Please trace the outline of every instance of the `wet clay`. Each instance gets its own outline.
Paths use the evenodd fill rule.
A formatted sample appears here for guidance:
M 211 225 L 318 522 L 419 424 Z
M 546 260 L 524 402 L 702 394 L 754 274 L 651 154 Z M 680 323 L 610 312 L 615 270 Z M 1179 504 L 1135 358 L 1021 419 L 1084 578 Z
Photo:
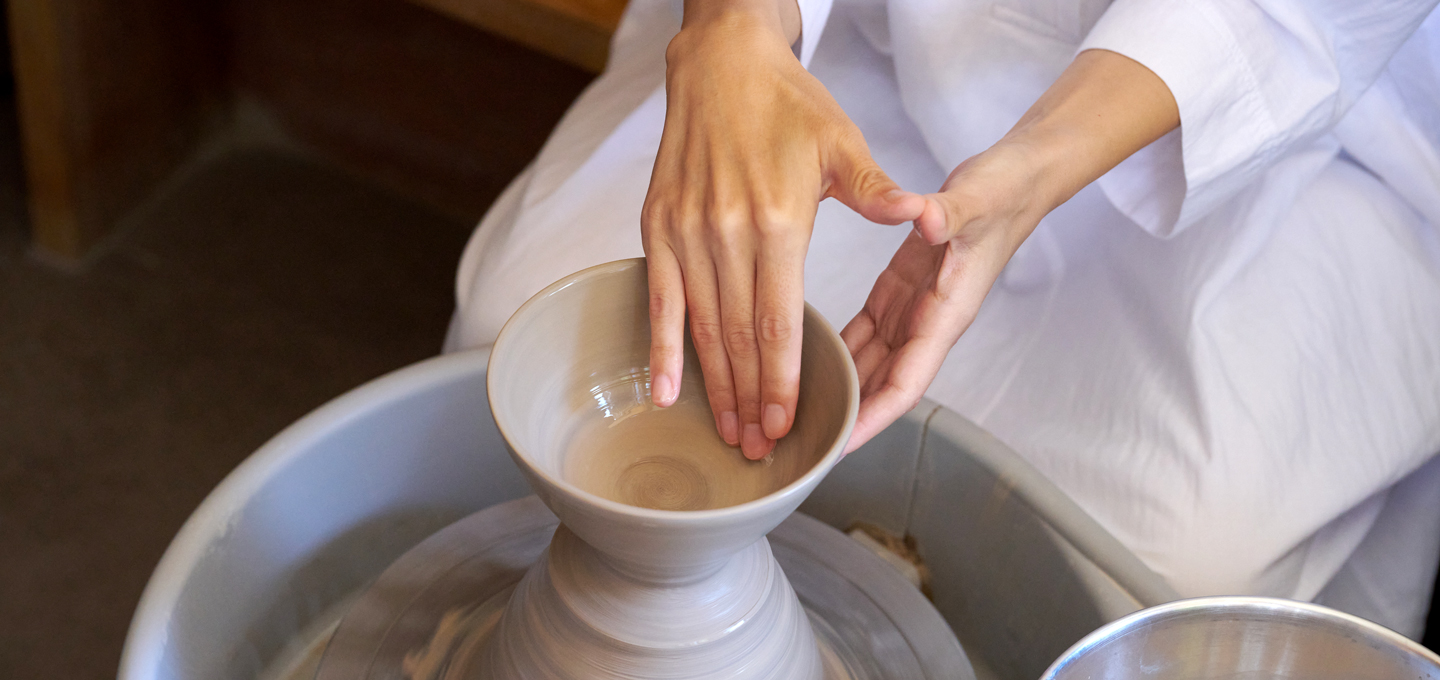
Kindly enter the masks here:
M 776 491 L 794 480 L 772 474 L 773 456 L 756 462 L 746 459 L 737 447 L 728 446 L 719 436 L 702 385 L 688 377 L 683 382 L 680 399 L 664 410 L 649 402 L 648 385 L 612 386 L 603 400 L 609 408 L 599 408 L 571 434 L 562 455 L 562 478 L 583 490 L 620 503 L 658 510 L 703 510 L 727 507 L 755 500 Z M 616 395 L 630 395 L 638 392 L 645 397 L 616 409 Z
M 533 578 L 547 580 L 577 599 L 569 608 L 593 621 L 597 594 L 634 591 L 602 572 L 585 573 L 584 564 L 554 570 L 566 552 L 581 547 L 557 535 L 555 517 L 534 496 L 492 506 L 442 530 L 406 553 L 357 598 L 337 630 L 315 637 L 325 656 L 302 677 L 299 671 L 267 677 L 271 680 L 497 680 L 491 669 L 500 619 L 514 597 L 543 596 L 532 605 L 547 606 L 543 588 L 521 596 L 515 587 L 527 569 L 547 554 L 552 568 Z M 916 678 L 974 680 L 968 660 L 938 612 L 899 573 L 879 566 L 866 548 L 816 520 L 796 514 L 765 539 L 806 614 L 818 646 L 823 680 L 891 680 Z M 656 643 L 658 635 L 702 644 L 685 646 L 686 654 L 705 653 L 703 641 L 716 635 L 694 628 L 704 617 L 682 615 L 675 602 L 703 584 L 688 581 L 671 591 L 678 599 L 652 589 L 648 594 L 666 600 L 644 605 L 639 626 L 624 625 L 625 645 Z M 575 625 L 568 611 L 549 609 L 545 631 L 566 641 L 558 653 L 574 659 L 588 653 L 571 643 L 594 645 L 592 636 L 561 633 L 560 628 Z M 721 671 L 725 658 L 690 658 L 679 671 L 660 676 L 665 680 L 689 679 L 703 671 Z M 736 632 L 761 627 L 762 612 L 756 610 Z M 587 680 L 610 676 L 580 668 L 576 678 Z M 587 651 L 603 659 L 612 655 L 609 646 Z M 599 615 L 612 620 L 618 612 L 606 605 Z M 750 612 L 748 598 L 730 602 Z M 784 628 L 767 632 L 773 637 L 784 636 Z M 560 546 L 545 550 L 553 535 Z M 700 600 L 720 605 L 705 592 Z M 745 658 L 755 661 L 753 647 Z M 714 673 L 727 680 L 737 676 Z
M 858 380 L 843 341 L 812 307 L 805 310 L 799 402 L 792 432 L 779 442 L 769 459 L 752 463 L 718 437 L 693 345 L 687 340 L 684 375 L 677 404 L 659 410 L 650 398 L 648 295 L 644 260 L 629 260 L 587 269 L 552 285 L 523 306 L 506 325 L 493 347 L 487 378 L 490 407 L 514 459 L 539 496 L 561 522 L 548 549 L 518 584 L 484 653 L 482 675 L 490 680 L 823 680 L 826 667 L 808 617 L 763 536 L 792 513 L 839 458 L 855 420 L 859 399 Z

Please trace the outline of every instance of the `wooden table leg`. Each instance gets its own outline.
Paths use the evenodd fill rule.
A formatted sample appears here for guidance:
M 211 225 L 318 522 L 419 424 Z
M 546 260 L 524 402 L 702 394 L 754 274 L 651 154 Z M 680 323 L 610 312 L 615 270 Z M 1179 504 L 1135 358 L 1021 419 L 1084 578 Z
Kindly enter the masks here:
M 224 108 L 223 45 L 218 4 L 183 0 L 9 0 L 8 7 L 23 157 L 34 245 L 42 254 L 63 260 L 78 260 L 192 153 L 215 116 Z

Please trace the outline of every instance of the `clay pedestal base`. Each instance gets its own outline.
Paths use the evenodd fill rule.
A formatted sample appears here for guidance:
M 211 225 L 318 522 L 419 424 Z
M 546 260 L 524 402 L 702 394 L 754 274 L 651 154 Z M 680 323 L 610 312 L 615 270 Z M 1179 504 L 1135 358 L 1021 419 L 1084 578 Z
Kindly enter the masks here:
M 442 530 L 397 560 L 353 604 L 326 648 L 316 680 L 491 680 L 484 667 L 502 615 L 523 578 L 538 564 L 557 529 L 558 521 L 537 498 L 531 497 L 487 508 Z M 974 680 L 970 664 L 951 631 L 928 601 L 890 566 L 835 529 L 797 513 L 768 536 L 769 550 L 788 578 L 814 632 L 824 680 Z
M 673 582 L 650 580 L 618 568 L 562 525 L 545 553 L 516 588 L 482 663 L 486 676 L 495 680 L 638 680 L 682 678 L 692 679 L 821 680 L 821 665 L 814 635 L 801 605 L 763 538 L 710 568 Z

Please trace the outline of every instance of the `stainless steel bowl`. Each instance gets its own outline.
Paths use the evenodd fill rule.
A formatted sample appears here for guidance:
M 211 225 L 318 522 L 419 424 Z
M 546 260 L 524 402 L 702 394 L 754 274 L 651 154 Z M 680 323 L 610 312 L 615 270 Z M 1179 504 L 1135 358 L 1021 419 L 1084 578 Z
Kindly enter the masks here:
M 1044 674 L 1041 680 L 1124 680 L 1132 678 L 1165 678 L 1169 680 L 1264 680 L 1272 678 L 1315 680 L 1417 680 L 1440 679 L 1440 657 L 1416 643 L 1380 625 L 1318 605 L 1281 599 L 1252 597 L 1211 597 L 1183 600 L 1141 610 L 1098 629 L 1070 648 Z

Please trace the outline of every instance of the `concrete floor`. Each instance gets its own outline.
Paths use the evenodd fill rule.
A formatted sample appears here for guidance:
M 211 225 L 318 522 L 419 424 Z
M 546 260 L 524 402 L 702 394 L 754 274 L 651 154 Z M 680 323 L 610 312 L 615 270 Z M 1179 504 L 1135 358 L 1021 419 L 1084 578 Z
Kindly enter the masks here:
M 113 678 L 130 616 L 153 567 L 185 518 L 231 469 L 277 431 L 323 402 L 377 375 L 437 353 L 453 306 L 453 271 L 474 222 L 445 217 L 317 162 L 278 152 L 252 151 L 231 153 L 201 168 L 151 207 L 96 261 L 79 274 L 60 272 L 27 256 L 15 167 L 0 168 L 0 678 Z

